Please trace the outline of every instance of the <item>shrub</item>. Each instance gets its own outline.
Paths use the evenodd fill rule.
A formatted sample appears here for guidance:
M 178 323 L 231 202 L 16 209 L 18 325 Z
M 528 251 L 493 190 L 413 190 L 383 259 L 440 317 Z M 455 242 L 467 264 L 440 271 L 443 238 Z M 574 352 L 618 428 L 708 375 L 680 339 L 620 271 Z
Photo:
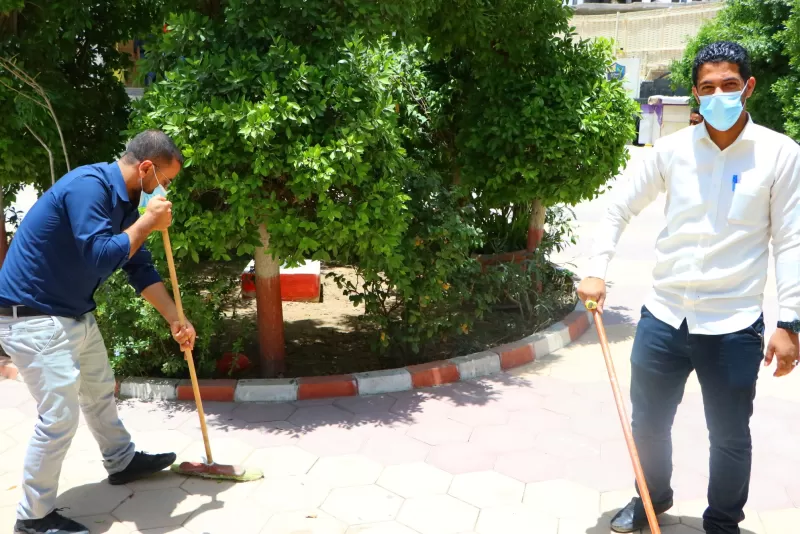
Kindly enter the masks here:
M 550 254 L 572 240 L 570 210 L 560 206 L 547 210 L 547 232 L 535 253 L 523 263 L 501 263 L 484 267 L 472 252 L 484 248 L 484 235 L 473 207 L 460 205 L 461 197 L 444 183 L 441 177 L 431 173 L 415 177 L 408 185 L 409 211 L 413 219 L 394 256 L 363 259 L 357 265 L 358 283 L 351 283 L 343 276 L 334 276 L 339 286 L 354 303 L 365 305 L 364 321 L 376 332 L 375 349 L 393 353 L 406 360 L 425 350 L 429 343 L 466 334 L 498 303 L 513 303 L 525 321 L 546 317 L 545 321 L 560 319 L 566 309 L 575 304 L 572 273 L 554 267 L 549 261 Z M 515 231 L 525 239 L 526 227 Z M 542 325 L 530 323 L 531 330 Z
M 159 313 L 147 302 L 136 295 L 124 272 L 118 270 L 96 293 L 97 310 L 95 314 L 106 344 L 114 371 L 119 376 L 147 376 L 188 377 L 188 370 L 182 353 L 171 335 L 169 327 Z M 238 295 L 237 279 L 228 265 L 212 263 L 201 268 L 189 262 L 178 263 L 178 276 L 184 310 L 198 334 L 193 354 L 199 375 L 209 377 L 214 373 L 216 362 L 224 352 L 230 349 L 237 341 L 226 327 L 225 310 L 231 308 Z M 160 238 L 150 238 L 155 257 L 163 257 L 163 250 L 160 246 Z M 168 288 L 172 292 L 164 260 L 157 263 Z
M 407 205 L 411 220 L 398 246 L 394 248 L 392 254 L 359 257 L 356 268 L 360 283 L 347 282 L 342 276 L 337 277 L 338 285 L 354 303 L 365 305 L 364 320 L 378 332 L 376 348 L 383 350 L 394 348 L 405 354 L 419 352 L 425 343 L 440 336 L 460 331 L 468 332 L 474 320 L 481 317 L 494 299 L 486 290 L 479 263 L 470 257 L 470 250 L 480 242 L 481 234 L 471 218 L 470 209 L 459 206 L 457 197 L 434 172 L 413 174 L 408 180 L 406 191 L 410 200 Z

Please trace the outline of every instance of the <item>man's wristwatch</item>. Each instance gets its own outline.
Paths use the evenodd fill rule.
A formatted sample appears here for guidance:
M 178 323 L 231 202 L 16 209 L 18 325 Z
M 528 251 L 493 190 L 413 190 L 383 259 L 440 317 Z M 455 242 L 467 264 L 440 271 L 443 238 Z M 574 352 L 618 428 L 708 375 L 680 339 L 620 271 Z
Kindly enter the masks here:
M 779 321 L 777 323 L 777 328 L 783 329 L 795 333 L 800 333 L 800 320 L 796 320 L 791 322 Z

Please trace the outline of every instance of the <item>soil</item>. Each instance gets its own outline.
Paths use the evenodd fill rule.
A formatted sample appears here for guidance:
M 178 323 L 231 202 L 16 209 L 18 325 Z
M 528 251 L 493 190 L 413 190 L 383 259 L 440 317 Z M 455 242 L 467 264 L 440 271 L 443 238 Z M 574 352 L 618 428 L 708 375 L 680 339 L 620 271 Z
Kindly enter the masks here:
M 508 307 L 496 310 L 483 320 L 478 321 L 469 334 L 431 343 L 422 353 L 414 355 L 380 354 L 373 350 L 372 343 L 376 336 L 372 330 L 360 320 L 364 307 L 354 305 L 341 291 L 329 274 L 343 275 L 353 281 L 356 277 L 354 269 L 346 266 L 322 269 L 323 299 L 321 303 L 283 302 L 283 309 L 287 351 L 284 377 L 315 376 L 360 372 L 392 368 L 438 360 L 481 351 L 500 344 L 511 342 L 546 328 L 560 320 L 573 309 L 574 301 L 568 301 L 558 308 L 543 312 L 544 316 L 523 319 L 519 311 Z M 258 353 L 255 299 L 242 298 L 236 308 L 230 327 L 238 329 L 244 340 L 243 352 L 256 364 Z

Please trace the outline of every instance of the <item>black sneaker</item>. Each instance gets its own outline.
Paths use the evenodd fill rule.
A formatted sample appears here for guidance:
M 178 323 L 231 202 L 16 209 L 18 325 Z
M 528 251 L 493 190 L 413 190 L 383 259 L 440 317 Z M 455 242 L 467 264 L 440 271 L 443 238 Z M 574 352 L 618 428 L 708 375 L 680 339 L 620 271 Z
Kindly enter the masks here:
M 88 528 L 75 521 L 65 517 L 58 513 L 61 509 L 57 509 L 43 518 L 28 520 L 17 520 L 14 529 L 14 533 L 35 534 L 89 534 Z
M 643 504 L 640 498 L 636 497 L 613 517 L 611 523 L 611 530 L 618 533 L 629 533 L 636 532 L 644 528 L 648 527 L 649 524 Z M 661 503 L 653 503 L 654 512 L 658 515 L 662 514 L 668 510 L 674 505 L 671 499 L 667 502 Z
M 108 478 L 110 485 L 119 485 L 128 483 L 151 475 L 161 471 L 170 466 L 176 461 L 176 454 L 172 453 L 156 454 L 149 454 L 141 452 L 136 452 L 130 463 L 123 471 L 110 475 Z

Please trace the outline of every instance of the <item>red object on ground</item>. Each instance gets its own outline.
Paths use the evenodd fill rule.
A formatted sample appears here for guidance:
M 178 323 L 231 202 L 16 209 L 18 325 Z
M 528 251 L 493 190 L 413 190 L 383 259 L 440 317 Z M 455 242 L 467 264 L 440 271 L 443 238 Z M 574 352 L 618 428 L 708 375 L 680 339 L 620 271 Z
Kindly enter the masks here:
M 220 375 L 228 376 L 231 372 L 233 368 L 233 374 L 236 374 L 236 372 L 245 371 L 251 367 L 252 363 L 246 355 L 241 353 L 236 353 L 228 352 L 223 354 L 223 356 L 217 363 L 217 370 Z
M 280 281 L 281 301 L 286 302 L 321 302 L 321 279 L 319 262 L 309 262 L 304 266 L 294 269 L 280 269 Z M 252 261 L 241 275 L 241 289 L 243 296 L 251 298 L 256 295 L 256 286 L 255 282 L 256 276 Z

